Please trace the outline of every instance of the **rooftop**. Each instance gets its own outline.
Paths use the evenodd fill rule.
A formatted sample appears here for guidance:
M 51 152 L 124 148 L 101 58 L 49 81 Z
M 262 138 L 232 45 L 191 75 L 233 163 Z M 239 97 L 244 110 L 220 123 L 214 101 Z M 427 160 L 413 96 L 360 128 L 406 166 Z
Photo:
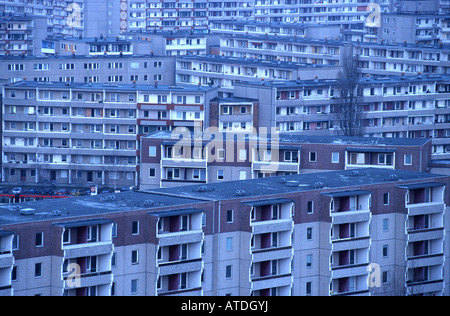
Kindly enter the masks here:
M 15 83 L 7 84 L 3 87 L 26 88 L 38 88 L 59 89 L 67 89 L 92 90 L 112 90 L 116 91 L 120 90 L 127 91 L 146 91 L 159 92 L 168 91 L 172 92 L 176 91 L 195 92 L 202 92 L 217 89 L 217 87 L 190 85 L 176 84 L 178 85 L 145 84 L 147 85 L 139 84 L 128 84 L 106 83 L 92 83 L 72 82 L 68 83 L 62 82 L 47 82 L 25 81 L 20 81 Z
M 0 225 L 5 225 L 41 221 L 63 219 L 67 222 L 73 220 L 75 221 L 84 216 L 97 216 L 103 214 L 128 211 L 147 210 L 151 215 L 153 208 L 157 216 L 163 216 L 175 210 L 193 209 L 193 204 L 200 203 L 210 200 L 228 200 L 240 198 L 249 201 L 259 199 L 280 198 L 279 194 L 319 190 L 324 194 L 339 191 L 364 190 L 367 185 L 394 183 L 407 187 L 421 183 L 431 183 L 435 184 L 449 180 L 449 176 L 398 170 L 383 170 L 372 168 L 338 171 L 287 176 L 235 181 L 150 190 L 145 192 L 125 192 L 107 195 L 86 196 L 4 205 L 0 206 Z
M 422 75 L 409 75 L 393 75 L 381 77 L 367 77 L 359 79 L 359 83 L 363 85 L 369 85 L 374 84 L 378 85 L 385 84 L 404 84 L 426 82 L 441 82 L 448 83 L 450 80 L 450 74 Z M 261 82 L 247 81 L 242 81 L 235 83 L 238 84 L 251 85 L 255 86 L 255 85 L 280 88 L 295 88 L 305 86 L 325 86 L 336 85 L 339 81 L 336 79 L 323 79 L 317 78 L 313 80 L 303 80 L 299 79 L 295 80 L 261 80 Z
M 371 146 L 379 146 L 383 147 L 388 146 L 402 146 L 413 147 L 418 146 L 420 147 L 431 141 L 431 138 L 391 138 L 344 136 L 326 136 L 306 135 L 285 133 L 281 133 L 278 135 L 280 144 L 292 143 L 301 144 L 323 144 L 346 145 Z M 179 140 L 180 133 L 168 131 L 156 131 L 146 136 L 145 138 L 152 139 L 161 139 L 165 140 L 172 139 Z M 191 134 L 192 138 L 199 137 L 203 137 L 203 139 L 208 141 L 212 139 L 212 135 L 205 132 L 201 135 Z M 244 135 L 246 140 L 253 138 L 259 139 L 258 135 L 250 133 L 246 133 L 242 134 L 237 132 L 236 135 Z M 222 136 L 221 137 L 225 140 L 228 133 L 222 132 L 224 133 L 214 133 L 215 138 Z M 270 142 L 270 134 L 269 137 L 263 137 Z
M 127 211 L 148 210 L 159 209 L 169 206 L 172 210 L 178 206 L 184 206 L 203 201 L 181 197 L 173 197 L 157 194 L 138 192 L 123 192 L 112 194 L 102 194 L 94 196 L 85 196 L 20 203 L 5 205 L 0 205 L 0 225 L 4 225 L 29 222 L 50 220 L 65 219 L 70 220 L 71 218 L 76 220 L 79 217 Z M 22 215 L 20 210 L 29 209 L 34 210 L 34 215 Z
M 359 190 L 369 185 L 392 183 L 419 182 L 428 182 L 440 179 L 444 179 L 448 181 L 448 176 L 400 170 L 388 170 L 373 168 L 366 168 L 355 170 L 345 170 L 306 174 L 302 174 L 255 179 L 214 183 L 161 189 L 148 191 L 174 196 L 192 198 L 198 198 L 214 200 L 230 200 L 239 198 L 252 199 L 275 195 L 298 192 L 320 190 L 322 193 L 328 191 L 338 191 Z

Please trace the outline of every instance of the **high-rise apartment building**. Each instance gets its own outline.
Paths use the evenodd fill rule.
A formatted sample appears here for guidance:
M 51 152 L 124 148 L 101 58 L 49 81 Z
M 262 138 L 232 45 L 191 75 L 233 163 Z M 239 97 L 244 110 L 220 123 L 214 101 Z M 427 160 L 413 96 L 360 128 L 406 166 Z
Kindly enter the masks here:
M 31 184 L 46 181 L 67 185 L 84 186 L 88 184 L 116 187 L 138 185 L 138 137 L 155 130 L 169 130 L 178 126 L 193 128 L 196 123 L 201 127 L 208 124 L 209 100 L 218 95 L 215 87 L 161 85 L 156 82 L 151 85 L 142 84 L 50 82 L 21 81 L 3 87 L 3 131 L 2 136 L 3 152 L 3 165 L 2 180 L 9 183 L 18 182 Z
M 150 296 L 187 295 L 226 295 L 259 296 L 310 295 L 333 296 L 388 295 L 448 295 L 448 265 L 444 265 L 449 256 L 447 239 L 448 233 L 449 177 L 401 170 L 370 169 L 364 169 L 279 177 L 162 189 L 151 192 L 130 192 L 56 200 L 41 201 L 16 207 L 0 206 L 0 237 L 2 249 L 0 256 L 0 283 L 2 294 L 15 295 L 146 295 Z

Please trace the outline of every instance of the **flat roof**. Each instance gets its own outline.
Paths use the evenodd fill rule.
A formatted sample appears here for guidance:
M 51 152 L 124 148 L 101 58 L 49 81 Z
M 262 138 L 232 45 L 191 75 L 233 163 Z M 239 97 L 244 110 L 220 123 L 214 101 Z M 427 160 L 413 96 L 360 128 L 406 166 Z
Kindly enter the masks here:
M 281 176 L 246 180 L 220 182 L 197 185 L 192 185 L 162 189 L 148 190 L 148 192 L 155 192 L 168 195 L 202 199 L 216 200 L 231 200 L 241 198 L 242 202 L 255 200 L 255 198 L 262 201 L 262 197 L 270 198 L 270 196 L 290 193 L 323 190 L 337 190 L 341 191 L 358 190 L 364 190 L 364 186 L 377 184 L 396 183 L 414 181 L 429 181 L 440 178 L 445 179 L 449 176 L 418 172 L 414 172 L 402 170 L 390 170 L 375 168 L 365 168 L 356 170 L 344 170 L 325 172 Z M 277 196 L 275 198 L 281 198 Z
M 204 201 L 187 197 L 168 196 L 155 193 L 127 191 L 113 194 L 101 194 L 94 196 L 85 196 L 73 197 L 62 199 L 53 199 L 4 205 L 0 205 L 0 225 L 4 225 L 29 222 L 51 220 L 58 221 L 57 225 L 68 227 L 84 226 L 89 220 L 85 220 L 79 221 L 79 217 L 86 216 L 96 216 L 96 221 L 104 221 L 101 215 L 112 213 L 128 211 L 146 210 L 151 211 L 153 209 L 163 213 L 160 208 L 180 208 L 195 203 L 200 203 Z M 20 210 L 30 208 L 35 210 L 34 215 L 21 215 Z
M 247 201 L 241 202 L 244 204 L 254 206 L 262 206 L 266 205 L 279 204 L 291 203 L 294 201 L 291 199 L 279 198 L 277 199 L 267 199 L 261 200 Z
M 36 88 L 59 89 L 69 89 L 92 90 L 110 90 L 115 91 L 119 90 L 128 91 L 147 91 L 158 92 L 167 91 L 174 92 L 178 91 L 183 92 L 183 91 L 192 92 L 203 92 L 215 89 L 217 89 L 217 87 L 178 84 L 174 85 L 163 85 L 159 84 L 155 86 L 154 84 L 127 84 L 105 83 L 91 83 L 73 82 L 69 83 L 59 82 L 46 82 L 24 81 L 21 81 L 4 85 L 4 87 L 19 88 Z
M 427 143 L 432 141 L 431 138 L 392 138 L 370 137 L 348 136 L 327 136 L 307 135 L 284 133 L 280 133 L 278 139 L 279 147 L 288 147 L 292 145 L 298 146 L 300 144 L 318 144 L 345 145 L 349 146 L 348 149 L 369 150 L 372 148 L 380 152 L 384 150 L 392 151 L 396 149 L 382 149 L 383 146 L 410 147 L 422 147 Z M 233 139 L 229 135 L 237 135 L 240 142 L 243 139 L 250 141 L 264 140 L 269 147 L 271 144 L 271 135 L 265 135 L 262 137 L 252 133 L 245 133 L 237 132 L 233 134 L 229 132 L 214 133 L 214 139 L 224 140 Z M 147 139 L 161 139 L 165 141 L 171 141 L 175 143 L 179 142 L 181 134 L 168 131 L 155 131 L 142 138 Z M 197 134 L 191 133 L 192 139 L 204 142 L 208 142 L 212 140 L 212 135 L 207 133 Z M 183 132 L 182 137 L 186 136 Z M 367 147 L 360 147 L 362 146 L 369 146 Z
M 255 179 L 222 182 L 198 185 L 193 185 L 136 192 L 125 192 L 107 195 L 85 196 L 4 205 L 0 205 L 0 225 L 6 225 L 45 221 L 52 221 L 66 227 L 73 227 L 87 225 L 95 222 L 104 223 L 103 215 L 113 213 L 145 210 L 149 215 L 162 216 L 168 216 L 202 212 L 201 207 L 193 208 L 193 204 L 201 204 L 210 201 L 218 201 L 240 199 L 243 204 L 262 205 L 266 203 L 289 203 L 290 199 L 280 196 L 280 194 L 298 193 L 308 191 L 325 191 L 325 194 L 337 196 L 343 192 L 355 194 L 365 194 L 369 190 L 364 190 L 365 186 L 377 184 L 397 183 L 397 187 L 406 188 L 415 188 L 444 186 L 438 180 L 448 181 L 449 176 L 399 170 L 388 170 L 373 168 L 366 168 L 357 170 L 345 170 L 307 174 L 302 174 Z M 22 215 L 20 210 L 29 208 L 35 210 L 27 215 Z M 94 216 L 93 221 L 79 218 L 87 216 Z
M 424 183 L 420 183 L 406 184 L 398 185 L 399 188 L 405 188 L 409 190 L 417 189 L 430 188 L 445 186 L 441 183 L 435 182 L 426 182 Z

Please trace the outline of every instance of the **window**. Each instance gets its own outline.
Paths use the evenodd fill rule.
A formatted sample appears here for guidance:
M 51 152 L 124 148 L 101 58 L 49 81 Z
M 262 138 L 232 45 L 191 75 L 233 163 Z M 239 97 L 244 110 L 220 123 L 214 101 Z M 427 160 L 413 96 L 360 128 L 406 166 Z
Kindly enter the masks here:
M 233 221 L 233 210 L 227 210 L 226 217 L 227 215 L 227 223 L 232 223 Z
M 137 293 L 138 283 L 138 279 L 134 279 L 132 280 L 131 281 L 131 294 L 135 294 Z
M 312 282 L 307 282 L 306 285 L 306 295 L 311 295 L 312 293 Z
M 316 162 L 317 160 L 317 153 L 315 152 L 309 152 L 309 162 Z
M 89 226 L 87 230 L 87 242 L 89 243 L 93 242 L 97 242 L 98 238 L 98 226 Z
M 404 157 L 404 165 L 412 165 L 412 155 L 410 154 L 405 154 Z
M 217 180 L 224 180 L 224 171 L 222 170 L 218 170 L 217 173 Z
M 314 206 L 314 202 L 312 201 L 308 201 L 307 204 L 307 214 L 312 214 L 313 212 Z
M 307 230 L 306 234 L 307 236 L 307 240 L 312 240 L 313 233 L 312 228 L 312 227 L 308 227 Z
M 180 231 L 186 231 L 188 230 L 189 216 L 190 215 L 183 215 L 181 216 L 180 227 Z
M 383 257 L 386 257 L 384 258 L 388 257 L 388 245 L 383 245 L 382 252 Z
M 42 263 L 36 263 L 35 266 L 35 277 L 42 277 Z
M 138 250 L 133 250 L 131 254 L 131 263 L 134 264 L 138 264 Z
M 63 233 L 63 244 L 71 243 L 70 242 L 70 229 L 65 229 Z
M 36 247 L 43 247 L 44 240 L 43 239 L 44 233 L 42 232 L 38 233 L 36 233 L 35 244 Z
M 13 240 L 12 246 L 12 250 L 19 250 L 19 237 L 18 235 L 14 235 Z
M 132 235 L 139 235 L 139 221 L 133 221 L 132 224 Z
M 392 165 L 392 154 L 378 154 L 378 164 L 385 165 Z
M 149 146 L 149 156 L 152 157 L 156 157 L 156 146 Z
M 151 178 L 155 178 L 156 176 L 156 169 L 154 168 L 150 168 L 149 171 L 149 177 Z
M 231 279 L 232 275 L 232 265 L 227 265 L 226 268 L 226 279 Z
M 384 218 L 383 221 L 383 231 L 386 232 L 389 230 L 389 220 L 388 218 Z
M 389 205 L 389 193 L 384 193 L 383 196 L 383 204 L 385 205 Z
M 339 163 L 339 152 L 332 152 L 332 163 Z
M 388 282 L 388 271 L 383 271 L 382 274 L 382 280 L 383 284 L 389 283 Z
M 231 251 L 232 249 L 232 245 L 233 237 L 227 237 L 226 240 L 226 251 Z
M 312 254 L 308 254 L 306 258 L 306 265 L 308 268 L 312 267 Z

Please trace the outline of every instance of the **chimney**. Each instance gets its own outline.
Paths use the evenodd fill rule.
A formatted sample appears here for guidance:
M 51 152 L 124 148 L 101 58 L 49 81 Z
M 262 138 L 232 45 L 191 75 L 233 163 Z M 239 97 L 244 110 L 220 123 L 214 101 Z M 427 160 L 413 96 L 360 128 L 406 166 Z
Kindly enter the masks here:
M 158 88 L 158 81 L 155 81 L 154 84 L 154 88 Z
M 319 79 L 318 81 L 318 76 L 315 76 L 314 81 L 316 83 L 318 83 Z
M 401 80 L 405 80 L 406 78 L 405 79 L 405 74 L 403 71 L 401 74 Z

